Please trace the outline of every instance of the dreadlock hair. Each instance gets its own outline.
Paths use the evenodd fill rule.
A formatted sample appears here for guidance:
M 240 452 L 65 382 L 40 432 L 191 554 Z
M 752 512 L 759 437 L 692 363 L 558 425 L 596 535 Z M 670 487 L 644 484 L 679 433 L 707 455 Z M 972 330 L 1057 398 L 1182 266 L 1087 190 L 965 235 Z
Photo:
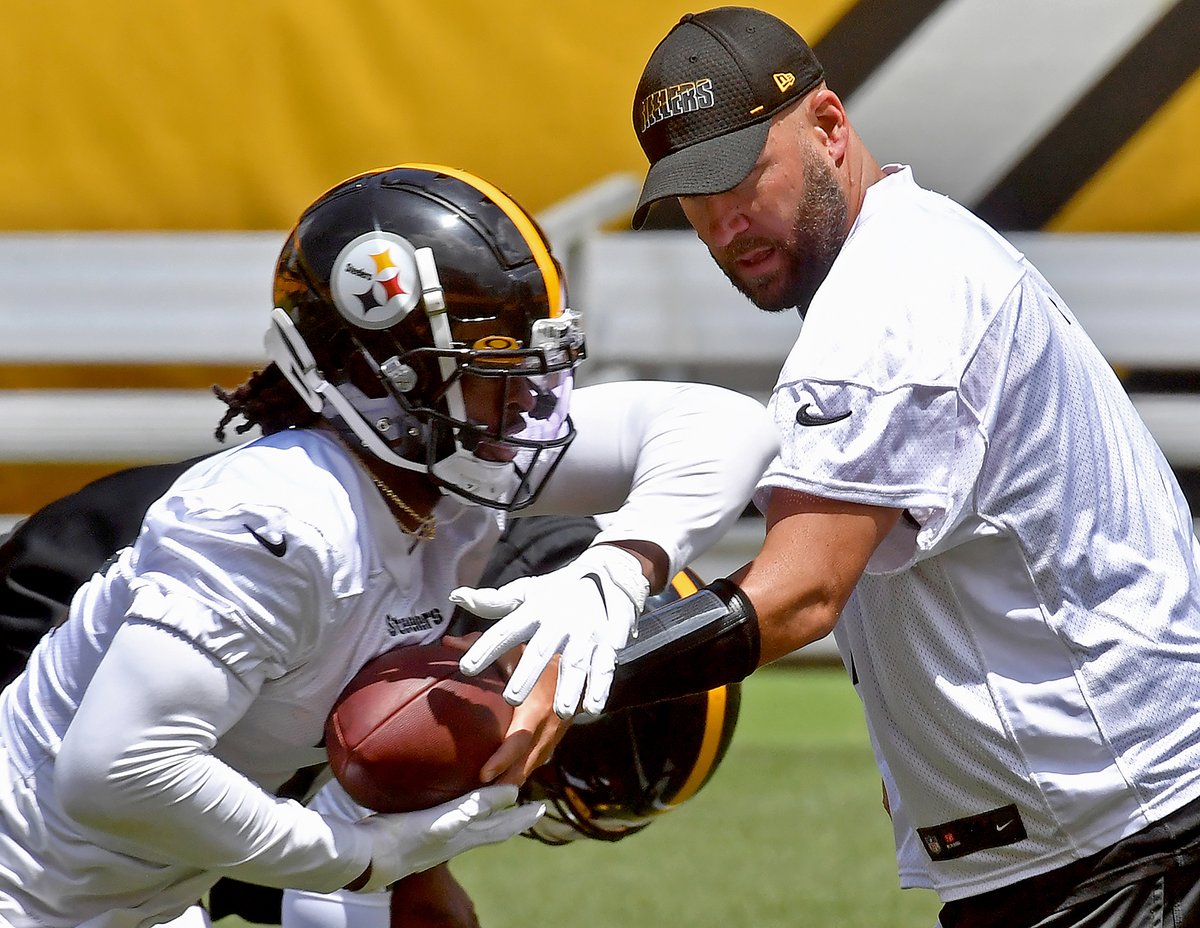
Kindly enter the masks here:
M 227 391 L 216 385 L 212 386 L 212 392 L 228 406 L 214 433 L 218 441 L 225 442 L 227 425 L 240 416 L 244 421 L 234 427 L 237 433 L 242 434 L 257 426 L 267 435 L 294 427 L 307 427 L 319 422 L 320 415 L 312 411 L 286 379 L 276 364 L 272 363 L 263 369 L 254 371 L 246 382 L 231 391 Z

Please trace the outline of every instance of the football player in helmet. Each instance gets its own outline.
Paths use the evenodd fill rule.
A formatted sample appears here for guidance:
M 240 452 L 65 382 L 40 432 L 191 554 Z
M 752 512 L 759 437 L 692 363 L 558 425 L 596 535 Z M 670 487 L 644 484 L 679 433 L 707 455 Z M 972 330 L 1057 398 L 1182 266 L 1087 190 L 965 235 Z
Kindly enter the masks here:
M 547 812 L 525 835 L 553 846 L 584 839 L 616 841 L 643 830 L 655 819 L 687 802 L 708 782 L 722 760 L 733 735 L 740 703 L 740 684 L 734 683 L 705 693 L 581 719 L 568 730 L 548 762 L 535 770 L 521 789 L 521 802 L 545 802 Z M 196 460 L 150 465 L 119 471 L 41 509 L 0 542 L 0 623 L 13 653 L 0 662 L 0 671 L 7 680 L 21 673 L 30 641 L 64 621 L 74 591 L 104 564 L 112 552 L 134 542 L 146 509 Z M 383 928 L 391 914 L 410 928 L 426 924 L 440 928 L 472 928 L 476 923 L 472 900 L 445 865 L 399 880 L 388 894 L 342 894 L 324 897 L 289 892 L 288 917 L 281 915 L 281 891 L 223 878 L 212 887 L 206 909 L 213 921 L 231 915 L 266 925 L 286 921 L 284 928 Z M 594 518 L 578 516 L 539 516 L 509 521 L 480 579 L 491 586 L 559 568 L 585 550 L 600 529 Z M 647 598 L 646 612 L 695 592 L 701 581 L 685 567 L 662 592 Z M 455 610 L 448 633 L 459 636 L 482 630 L 485 624 L 468 611 Z
M 291 800 L 324 762 L 321 734 L 331 704 L 362 664 L 389 649 L 442 638 L 456 587 L 477 582 L 499 535 L 503 514 L 609 512 L 604 530 L 571 563 L 522 585 L 523 598 L 571 603 L 572 644 L 560 660 L 560 680 L 604 679 L 647 597 L 737 518 L 777 443 L 764 409 L 754 400 L 715 387 L 664 383 L 610 384 L 572 390 L 584 338 L 546 239 L 526 211 L 488 182 L 455 168 L 406 165 L 355 177 L 324 194 L 302 215 L 279 256 L 268 350 L 272 363 L 229 394 L 220 432 L 240 418 L 264 436 L 196 462 L 174 478 L 146 512 L 135 540 L 78 590 L 63 624 L 39 641 L 22 673 L 0 695 L 0 848 L 0 918 L 15 926 L 137 928 L 174 919 L 221 877 L 319 892 L 379 890 L 470 848 L 529 830 L 543 811 L 540 803 L 517 804 L 518 787 L 564 732 L 550 705 L 554 679 L 518 681 L 536 696 L 516 711 L 510 736 L 481 772 L 481 789 L 431 810 L 349 820 Z M 604 693 L 580 687 L 566 715 Z
M 367 452 L 371 468 L 387 474 L 384 465 L 413 473 L 471 502 L 512 511 L 530 505 L 575 433 L 567 414 L 575 366 L 585 354 L 580 316 L 568 308 L 562 272 L 537 224 L 515 202 L 479 178 L 445 168 L 404 166 L 353 178 L 328 192 L 302 216 L 281 252 L 275 279 L 275 307 L 266 347 L 277 367 L 312 412 L 325 417 L 356 453 Z M 359 234 L 329 234 L 346 228 Z

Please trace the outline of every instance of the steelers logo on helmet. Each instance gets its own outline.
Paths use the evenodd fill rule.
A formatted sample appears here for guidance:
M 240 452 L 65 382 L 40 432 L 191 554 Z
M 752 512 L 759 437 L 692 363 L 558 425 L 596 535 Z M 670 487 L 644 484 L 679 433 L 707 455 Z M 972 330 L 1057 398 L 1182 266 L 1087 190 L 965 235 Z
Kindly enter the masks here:
M 335 307 L 351 323 L 362 328 L 376 330 L 386 329 L 404 319 L 417 304 L 422 294 L 414 248 L 404 237 L 385 231 L 371 231 L 352 239 L 342 250 L 334 263 L 331 278 L 331 290 Z

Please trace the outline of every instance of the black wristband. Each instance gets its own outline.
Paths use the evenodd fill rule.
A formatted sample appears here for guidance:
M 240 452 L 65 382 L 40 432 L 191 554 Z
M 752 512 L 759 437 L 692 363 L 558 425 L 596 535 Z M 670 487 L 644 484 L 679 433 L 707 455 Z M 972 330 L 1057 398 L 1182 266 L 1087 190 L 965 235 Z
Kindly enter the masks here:
M 637 637 L 619 652 L 606 710 L 616 710 L 693 694 L 743 679 L 759 666 L 760 648 L 758 621 L 752 603 L 734 582 L 720 578 L 696 593 L 640 617 Z

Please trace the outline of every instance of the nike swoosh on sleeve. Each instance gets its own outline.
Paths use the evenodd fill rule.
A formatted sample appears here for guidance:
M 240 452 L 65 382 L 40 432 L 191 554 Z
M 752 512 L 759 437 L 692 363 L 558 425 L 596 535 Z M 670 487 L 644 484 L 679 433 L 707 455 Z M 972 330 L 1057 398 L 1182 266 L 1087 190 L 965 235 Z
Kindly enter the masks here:
M 258 533 L 255 529 L 244 523 L 243 526 L 255 539 L 259 543 L 269 552 L 276 557 L 282 557 L 286 554 L 287 548 L 287 536 L 281 534 L 279 541 L 275 542 Z
M 812 403 L 806 403 L 796 412 L 796 422 L 802 426 L 817 426 L 831 424 L 845 419 L 852 415 L 852 411 L 848 410 L 844 412 L 827 416 L 808 411 L 812 408 Z

